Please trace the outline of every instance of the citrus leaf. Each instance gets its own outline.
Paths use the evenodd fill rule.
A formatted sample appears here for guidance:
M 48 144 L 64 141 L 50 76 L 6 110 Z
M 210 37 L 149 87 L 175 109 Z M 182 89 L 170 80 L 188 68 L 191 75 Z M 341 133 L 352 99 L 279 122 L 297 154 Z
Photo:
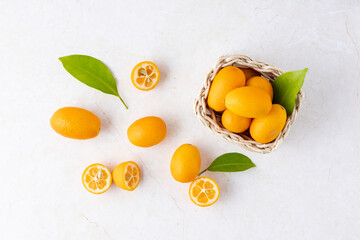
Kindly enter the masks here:
M 59 59 L 62 63 L 65 69 L 74 77 L 81 82 L 104 93 L 113 95 L 118 97 L 122 102 L 127 109 L 126 105 L 120 96 L 118 92 L 116 82 L 108 67 L 104 63 L 97 59 L 89 56 L 83 55 L 70 55 L 68 56 L 60 57 Z
M 288 116 L 294 111 L 296 97 L 302 86 L 305 78 L 306 73 L 309 68 L 304 68 L 306 69 L 295 71 L 287 72 L 278 76 L 272 84 L 274 93 L 273 103 L 281 104 L 286 110 Z
M 235 172 L 244 171 L 248 169 L 256 166 L 248 157 L 242 154 L 238 153 L 226 153 L 216 158 L 208 168 L 201 172 L 198 176 L 199 176 L 206 171 L 221 172 Z

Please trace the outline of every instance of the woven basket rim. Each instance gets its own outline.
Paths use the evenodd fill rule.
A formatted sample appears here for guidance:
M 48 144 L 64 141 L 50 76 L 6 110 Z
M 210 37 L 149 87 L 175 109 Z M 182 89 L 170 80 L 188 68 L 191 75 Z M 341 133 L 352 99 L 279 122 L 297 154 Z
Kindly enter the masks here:
M 252 59 L 245 55 L 226 55 L 220 57 L 215 65 L 207 75 L 200 91 L 194 102 L 194 110 L 201 123 L 215 134 L 250 151 L 264 154 L 275 151 L 288 134 L 292 125 L 294 122 L 299 111 L 301 103 L 304 97 L 304 93 L 301 89 L 297 95 L 293 113 L 289 116 L 283 129 L 277 138 L 272 142 L 264 144 L 258 143 L 249 136 L 243 133 L 238 134 L 230 132 L 221 125 L 216 119 L 219 118 L 220 114 L 211 109 L 207 104 L 207 99 L 211 83 L 219 70 L 227 66 L 235 66 L 243 68 L 251 68 L 259 72 L 264 77 L 271 82 L 278 76 L 285 72 L 284 71 L 270 64 L 264 62 L 252 60 Z

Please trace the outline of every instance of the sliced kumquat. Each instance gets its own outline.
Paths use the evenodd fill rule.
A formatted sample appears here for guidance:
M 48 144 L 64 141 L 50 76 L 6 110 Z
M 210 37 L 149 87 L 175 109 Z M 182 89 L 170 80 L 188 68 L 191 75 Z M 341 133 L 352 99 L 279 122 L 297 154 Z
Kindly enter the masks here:
M 189 195 L 192 202 L 199 206 L 204 207 L 205 207 L 209 206 L 213 204 L 218 200 L 220 193 L 220 192 L 219 188 L 217 184 L 213 179 L 206 177 L 199 177 L 192 182 L 189 189 Z
M 153 63 L 149 61 L 145 61 L 137 64 L 132 71 L 131 76 L 132 82 L 135 87 L 141 90 L 146 91 L 153 89 L 158 83 L 160 78 L 160 73 L 156 65 Z
M 96 194 L 100 194 L 106 192 L 110 187 L 112 182 L 112 178 L 111 173 L 108 168 L 101 164 L 97 163 L 89 166 L 84 170 L 82 177 L 82 182 L 85 188 L 90 192 Z

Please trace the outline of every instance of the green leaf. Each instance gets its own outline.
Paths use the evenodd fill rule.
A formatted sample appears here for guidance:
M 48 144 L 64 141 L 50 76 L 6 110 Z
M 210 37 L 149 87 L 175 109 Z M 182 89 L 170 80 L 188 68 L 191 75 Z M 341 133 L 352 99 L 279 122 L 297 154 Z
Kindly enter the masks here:
M 116 82 L 108 67 L 104 63 L 97 59 L 89 56 L 83 55 L 72 55 L 68 56 L 60 57 L 59 59 L 62 63 L 65 69 L 74 77 L 81 82 L 89 86 L 107 94 L 111 94 L 118 97 L 122 102 L 127 110 L 127 107 L 125 103 L 118 93 Z
M 221 172 L 233 172 L 244 171 L 248 169 L 256 166 L 248 157 L 242 154 L 238 153 L 227 153 L 222 155 L 215 159 L 209 167 L 197 175 L 199 176 L 206 171 Z
M 278 76 L 272 84 L 274 93 L 273 103 L 281 104 L 286 110 L 288 116 L 293 112 L 295 104 L 296 96 L 300 90 L 303 84 L 305 77 L 308 68 L 304 68 L 306 69 L 295 71 L 287 72 Z

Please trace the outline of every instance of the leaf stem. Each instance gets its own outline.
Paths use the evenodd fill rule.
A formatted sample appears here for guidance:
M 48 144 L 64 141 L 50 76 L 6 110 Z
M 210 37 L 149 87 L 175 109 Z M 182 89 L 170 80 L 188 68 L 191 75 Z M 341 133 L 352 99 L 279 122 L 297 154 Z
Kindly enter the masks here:
M 202 174 L 208 170 L 209 169 L 206 169 L 202 171 L 198 174 L 198 177 Z
M 122 98 L 118 95 L 119 98 L 124 105 L 126 109 L 128 109 L 127 105 L 125 103 Z

